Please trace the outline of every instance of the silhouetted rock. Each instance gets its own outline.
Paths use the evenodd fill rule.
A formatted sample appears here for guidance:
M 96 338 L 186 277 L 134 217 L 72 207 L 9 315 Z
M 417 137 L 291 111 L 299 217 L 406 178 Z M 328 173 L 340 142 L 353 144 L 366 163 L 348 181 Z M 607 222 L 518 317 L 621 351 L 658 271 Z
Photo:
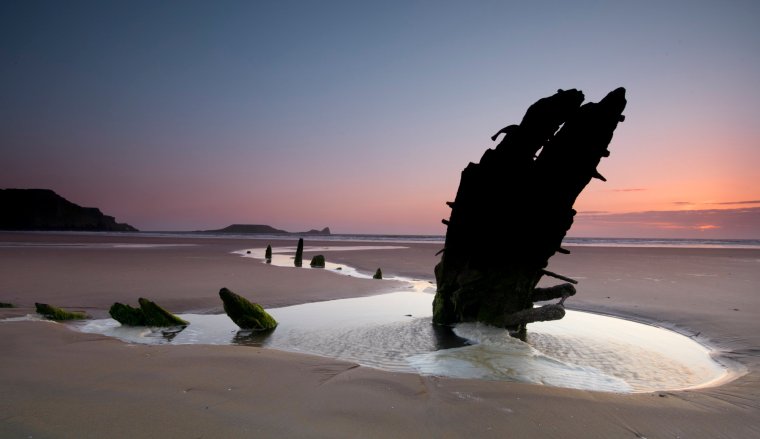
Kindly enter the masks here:
M 277 327 L 277 321 L 263 309 L 260 305 L 251 302 L 243 297 L 232 292 L 226 288 L 222 288 L 219 293 L 220 297 L 223 302 L 224 310 L 234 323 L 243 329 L 249 329 L 259 331 L 271 330 Z
M 233 224 L 221 229 L 205 230 L 201 232 L 214 233 L 223 233 L 246 234 L 270 234 L 274 235 L 281 234 L 291 234 L 285 230 L 277 229 L 269 225 L 249 224 Z
M 304 232 L 290 232 L 272 227 L 268 225 L 250 224 L 234 224 L 221 229 L 199 231 L 199 232 L 210 233 L 222 233 L 245 234 L 256 234 L 279 235 L 331 235 L 330 230 L 328 226 L 321 230 L 314 229 Z
M 299 238 L 299 239 L 294 259 L 294 265 L 297 267 L 302 267 L 303 249 L 303 238 Z
M 268 245 L 265 251 L 265 257 L 266 263 L 271 263 L 272 259 L 272 250 L 271 245 Z
M 89 318 L 84 312 L 78 312 L 68 311 L 61 308 L 42 303 L 35 303 L 36 312 L 46 318 L 46 319 L 58 321 L 73 320 L 79 320 Z
M 313 255 L 311 262 L 310 261 L 310 266 L 314 268 L 324 268 L 325 266 L 325 257 L 322 255 L 315 255 L 314 257 Z
M 373 276 L 373 279 L 382 279 L 383 277 L 382 273 L 381 268 L 378 268 Z
M 305 232 L 298 233 L 296 234 L 313 235 L 331 235 L 331 231 L 330 231 L 329 227 L 326 227 L 321 230 L 313 229 L 311 229 Z
M 14 308 L 14 305 L 10 303 L 2 302 L 0 302 L 0 308 Z
M 474 320 L 506 328 L 516 335 L 524 338 L 526 324 L 536 321 L 558 319 L 564 315 L 563 304 L 565 298 L 575 293 L 571 285 L 542 289 L 535 288 L 543 274 L 573 282 L 569 278 L 546 271 L 548 260 L 556 251 L 567 252 L 559 247 L 576 214 L 572 207 L 577 197 L 592 178 L 604 179 L 596 170 L 601 158 L 609 155 L 608 147 L 626 104 L 624 88 L 618 88 L 597 103 L 582 104 L 585 96 L 578 90 L 558 91 L 555 95 L 539 100 L 529 108 L 520 124 L 507 126 L 492 137 L 505 135 L 497 147 L 486 151 L 478 164 L 471 163 L 463 170 L 455 201 L 446 203 L 452 208 L 450 218 L 442 221 L 448 226 L 443 254 L 435 270 L 438 288 L 433 307 L 433 321 L 441 325 Z M 561 298 L 560 303 L 533 309 L 533 302 Z M 507 214 L 494 214 L 504 210 Z
M 51 190 L 43 189 L 0 189 L 0 229 L 5 230 L 73 231 L 136 231 L 135 227 L 122 223 L 116 223 L 114 217 L 103 215 L 99 209 L 82 207 L 68 201 Z

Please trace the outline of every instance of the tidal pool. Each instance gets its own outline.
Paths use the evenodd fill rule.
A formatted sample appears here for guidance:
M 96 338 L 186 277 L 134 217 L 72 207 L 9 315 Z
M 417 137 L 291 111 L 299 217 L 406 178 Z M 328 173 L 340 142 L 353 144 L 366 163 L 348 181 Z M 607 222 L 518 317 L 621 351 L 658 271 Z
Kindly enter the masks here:
M 432 325 L 432 304 L 435 288 L 432 282 L 390 275 L 383 279 L 409 282 L 405 291 L 373 296 L 312 303 L 266 310 L 278 320 L 280 326 L 268 333 L 241 331 L 226 315 L 180 314 L 190 325 L 185 328 L 161 329 L 125 327 L 110 319 L 88 321 L 76 326 L 80 331 L 108 335 L 131 343 L 174 344 L 250 345 L 330 357 L 384 370 L 471 379 L 504 380 L 599 391 L 626 392 L 643 392 L 694 388 L 721 384 L 739 375 L 714 359 L 712 351 L 692 339 L 667 329 L 617 318 L 570 310 L 562 320 L 529 324 L 527 342 L 512 338 L 505 330 L 474 323 L 464 323 L 451 328 Z M 304 248 L 304 252 L 321 253 L 356 250 L 379 250 L 400 247 L 384 246 L 324 246 Z M 271 265 L 293 268 L 294 247 L 274 247 Z M 324 270 L 347 276 L 371 279 L 371 273 L 362 272 L 352 267 L 327 261 Z M 233 252 L 264 264 L 264 247 Z M 308 257 L 300 269 L 310 269 Z
M 301 269 L 312 269 L 328 271 L 341 275 L 360 278 L 371 279 L 373 273 L 365 273 L 345 264 L 337 264 L 326 260 L 324 268 L 314 268 L 310 267 L 310 258 L 304 257 Z M 341 251 L 376 250 L 403 249 L 408 247 L 400 246 L 386 246 L 305 246 L 303 250 L 306 253 L 320 253 Z M 272 250 L 272 258 L 269 264 L 274 266 L 294 268 L 294 254 L 297 247 L 274 247 Z M 258 260 L 262 263 L 265 263 L 265 248 L 254 248 L 232 252 L 241 256 Z M 398 280 L 414 282 L 412 279 L 390 275 L 388 276 L 384 275 L 383 279 L 388 280 Z
M 511 337 L 503 330 L 478 324 L 459 324 L 453 330 L 431 324 L 433 293 L 410 290 L 375 296 L 311 303 L 268 310 L 280 323 L 273 332 L 265 334 L 241 330 L 225 315 L 180 314 L 180 317 L 190 322 L 190 326 L 168 330 L 125 327 L 110 319 L 88 321 L 77 326 L 80 331 L 108 335 L 131 343 L 172 344 L 250 345 L 330 357 L 384 370 L 473 379 L 505 380 L 600 391 L 625 392 L 642 392 L 691 388 L 717 384 L 731 375 L 728 369 L 713 359 L 708 349 L 687 337 L 665 329 L 616 318 L 569 310 L 564 320 L 530 324 L 527 343 Z

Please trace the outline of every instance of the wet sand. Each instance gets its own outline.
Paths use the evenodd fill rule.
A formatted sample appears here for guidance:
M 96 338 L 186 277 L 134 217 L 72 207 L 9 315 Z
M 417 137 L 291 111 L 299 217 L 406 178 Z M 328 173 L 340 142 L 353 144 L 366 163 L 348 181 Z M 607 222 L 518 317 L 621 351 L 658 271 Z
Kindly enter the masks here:
M 0 437 L 375 437 L 633 437 L 760 438 L 760 295 L 760 250 L 569 247 L 574 254 L 552 257 L 549 269 L 579 279 L 578 294 L 566 302 L 569 308 L 614 314 L 669 327 L 719 348 L 725 357 L 741 364 L 749 372 L 720 388 L 633 394 L 602 393 L 505 382 L 449 379 L 380 371 L 330 359 L 242 346 L 132 346 L 103 336 L 73 332 L 60 324 L 41 322 L 0 323 Z M 0 233 L 0 301 L 14 303 L 20 308 L 0 309 L 0 318 L 32 313 L 35 300 L 84 311 L 101 318 L 114 301 L 134 303 L 140 295 L 151 298 L 174 312 L 221 312 L 217 291 L 224 285 L 268 307 L 374 294 L 399 287 L 396 282 L 349 278 L 319 271 L 272 267 L 229 253 L 234 250 L 265 246 L 270 241 L 248 240 Z M 324 253 L 330 261 L 349 264 L 370 273 L 380 266 L 384 273 L 431 279 L 439 244 L 404 244 L 407 249 Z M 117 247 L 103 244 L 193 244 L 161 247 Z M 273 246 L 294 245 L 296 240 L 272 241 Z M 353 244 L 326 242 L 330 246 Z M 321 243 L 307 239 L 307 246 Z

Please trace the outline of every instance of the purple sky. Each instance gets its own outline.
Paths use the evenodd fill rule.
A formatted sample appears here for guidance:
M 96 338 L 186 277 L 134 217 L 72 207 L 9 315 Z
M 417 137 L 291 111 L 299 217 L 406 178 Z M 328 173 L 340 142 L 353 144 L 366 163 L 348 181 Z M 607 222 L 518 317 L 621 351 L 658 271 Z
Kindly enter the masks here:
M 445 201 L 453 199 L 461 170 L 492 145 L 488 137 L 506 124 L 518 123 L 530 103 L 561 88 L 579 88 L 594 102 L 619 85 L 628 88 L 627 120 L 617 129 L 609 157 L 599 167 L 609 182 L 592 182 L 577 202 L 577 211 L 607 213 L 579 215 L 570 236 L 620 236 L 760 238 L 760 123 L 756 122 L 760 107 L 760 1 L 578 2 L 336 2 L 194 1 L 67 2 L 3 1 L 0 10 L 0 188 L 51 188 L 74 203 L 96 207 L 143 230 L 186 230 L 216 228 L 232 223 L 263 223 L 290 230 L 329 227 L 336 233 L 444 233 Z

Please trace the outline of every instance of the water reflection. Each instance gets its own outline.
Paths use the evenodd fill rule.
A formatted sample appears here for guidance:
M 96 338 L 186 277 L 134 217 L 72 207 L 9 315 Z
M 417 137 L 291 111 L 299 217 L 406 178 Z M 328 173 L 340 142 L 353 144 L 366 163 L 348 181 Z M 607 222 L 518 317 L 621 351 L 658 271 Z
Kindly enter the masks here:
M 171 342 L 178 334 L 184 330 L 188 326 L 182 325 L 184 326 L 179 326 L 164 328 L 158 328 L 153 332 L 159 333 L 166 341 Z
M 262 331 L 244 330 L 240 330 L 235 333 L 230 344 L 233 344 L 245 346 L 262 347 L 266 345 L 267 341 L 276 329 L 274 330 Z

